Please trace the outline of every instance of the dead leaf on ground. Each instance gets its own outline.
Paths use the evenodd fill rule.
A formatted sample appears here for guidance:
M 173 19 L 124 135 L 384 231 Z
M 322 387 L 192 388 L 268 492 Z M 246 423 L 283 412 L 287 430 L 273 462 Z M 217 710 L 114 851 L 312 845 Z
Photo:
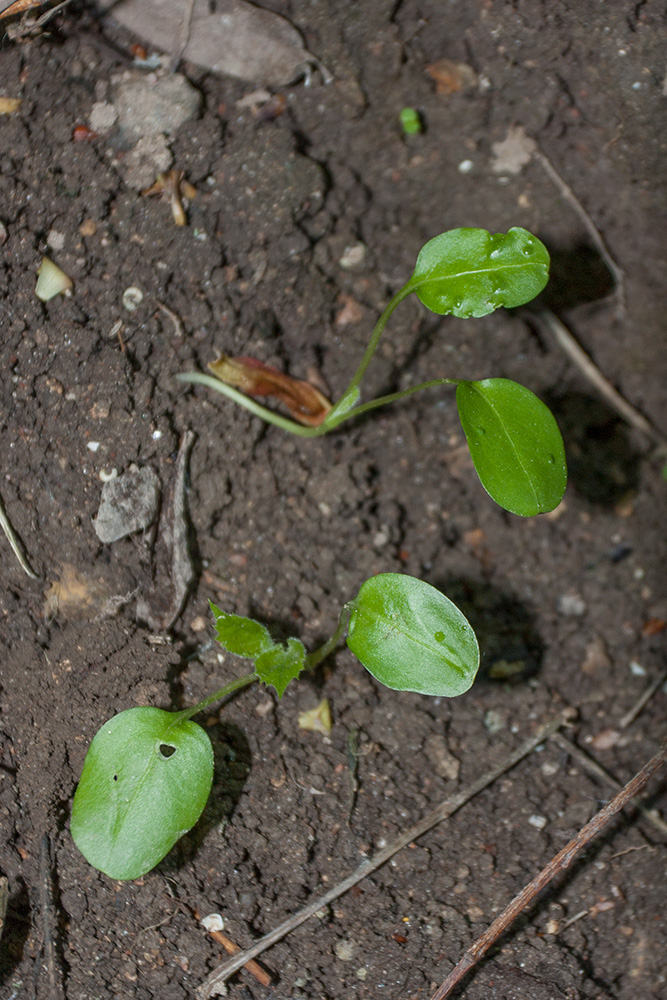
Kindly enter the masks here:
M 275 398 L 286 406 L 294 420 L 306 426 L 315 427 L 320 425 L 331 409 L 331 404 L 321 392 L 308 382 L 295 379 L 281 372 L 277 369 L 251 357 L 230 357 L 222 354 L 215 362 L 209 363 L 208 367 L 217 378 L 251 396 L 270 397 Z
M 477 83 L 477 75 L 472 67 L 467 64 L 446 59 L 442 59 L 427 66 L 426 73 L 434 81 L 437 93 L 447 95 L 472 89 Z
M 88 577 L 81 573 L 72 564 L 64 563 L 60 571 L 60 579 L 53 582 L 45 593 L 44 617 L 49 621 L 59 616 L 69 620 L 88 619 L 104 611 L 112 596 L 108 587 L 101 578 Z
M 494 157 L 491 164 L 492 169 L 495 173 L 517 175 L 530 160 L 537 147 L 537 143 L 529 136 L 521 125 L 512 125 L 509 129 L 506 138 L 500 142 L 491 144 Z
M 304 730 L 317 732 L 324 736 L 328 736 L 331 732 L 332 728 L 332 721 L 330 705 L 327 699 L 323 699 L 315 708 L 305 711 L 298 716 L 298 727 Z
M 6 18 L 20 14 L 41 6 L 45 6 L 48 0 L 16 0 L 0 12 L 0 19 Z
M 306 48 L 300 33 L 287 18 L 243 0 L 217 0 L 212 10 L 208 0 L 194 0 L 187 43 L 182 53 L 183 58 L 215 72 L 264 85 L 277 87 L 291 83 L 304 75 L 308 81 L 312 67 L 317 67 L 326 83 L 332 76 Z M 101 7 L 108 9 L 113 18 L 159 49 L 171 53 L 181 32 L 186 5 L 180 0 L 102 0 Z
M 20 108 L 23 100 L 20 98 L 0 97 L 0 115 L 11 114 L 17 112 Z

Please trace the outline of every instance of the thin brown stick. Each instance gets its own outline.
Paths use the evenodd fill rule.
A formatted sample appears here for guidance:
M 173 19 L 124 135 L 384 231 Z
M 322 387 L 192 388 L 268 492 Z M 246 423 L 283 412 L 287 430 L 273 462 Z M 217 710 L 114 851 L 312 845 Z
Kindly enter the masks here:
M 592 774 L 603 780 L 618 792 L 623 786 L 611 774 L 592 758 L 560 733 L 555 733 L 550 739 L 559 746 L 568 754 L 575 759 Z M 633 800 L 631 804 L 641 815 L 644 819 L 652 824 L 662 835 L 667 835 L 667 824 L 659 815 L 647 808 L 638 800 Z
M 582 828 L 579 832 L 511 902 L 503 912 L 473 944 L 434 994 L 431 1000 L 445 1000 L 461 980 L 546 885 L 569 866 L 578 853 L 606 826 L 608 822 L 644 788 L 650 778 L 664 763 L 667 756 L 667 744 L 665 744 L 630 782 L 625 785 L 619 793 Z
M 261 938 L 252 946 L 216 968 L 197 991 L 199 997 L 210 998 L 222 983 L 249 961 L 283 938 L 310 917 L 342 895 L 388 861 L 398 852 L 457 811 L 480 792 L 492 784 L 503 774 L 532 752 L 537 746 L 572 719 L 572 710 L 566 710 L 557 716 L 550 719 L 537 729 L 535 733 L 501 763 L 484 774 L 463 791 L 445 800 L 421 820 L 370 859 L 362 863 L 356 871 L 326 893 L 316 898 L 300 910 L 293 914 L 271 932 Z
M 667 439 L 636 409 L 626 400 L 603 374 L 565 325 L 548 308 L 537 312 L 530 311 L 530 316 L 537 321 L 538 326 L 549 331 L 570 359 L 608 402 L 625 420 L 662 448 L 667 447 Z
M 248 960 L 243 967 L 262 985 L 266 987 L 270 986 L 272 982 L 272 978 L 270 974 L 263 969 L 261 965 L 252 959 Z M 212 938 L 223 947 L 228 954 L 235 955 L 240 952 L 240 947 L 237 945 L 221 931 L 213 930 L 208 932 Z
M 626 729 L 633 722 L 651 699 L 667 680 L 667 671 L 666 671 L 649 685 L 631 709 L 623 716 L 619 722 L 619 728 Z
M 618 299 L 619 311 L 623 312 L 625 308 L 625 295 L 624 274 L 620 267 L 616 264 L 601 235 L 590 216 L 570 187 L 556 170 L 546 155 L 537 149 L 533 154 L 561 194 L 570 204 L 579 217 L 604 260 L 615 281 L 615 291 Z

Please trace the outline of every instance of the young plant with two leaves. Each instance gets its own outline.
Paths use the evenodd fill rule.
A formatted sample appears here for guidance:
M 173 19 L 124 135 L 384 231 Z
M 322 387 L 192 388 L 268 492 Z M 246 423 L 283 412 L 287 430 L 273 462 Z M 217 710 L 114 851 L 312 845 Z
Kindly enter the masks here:
M 346 637 L 347 646 L 376 679 L 391 689 L 445 697 L 459 696 L 471 687 L 479 665 L 479 649 L 473 629 L 458 608 L 436 588 L 409 575 L 387 573 L 372 577 L 363 584 L 356 598 L 343 606 L 335 632 L 323 646 L 309 654 L 299 638 L 289 638 L 285 644 L 274 641 L 264 624 L 211 607 L 216 620 L 218 641 L 230 652 L 253 661 L 252 671 L 230 682 L 188 710 L 169 712 L 156 707 L 135 707 L 119 713 L 103 725 L 90 744 L 73 804 L 70 827 L 74 842 L 90 864 L 114 879 L 135 879 L 151 870 L 198 820 L 208 799 L 213 779 L 213 752 L 208 734 L 191 719 L 212 704 L 257 681 L 273 686 L 281 698 L 289 682 L 321 663 Z
M 196 372 L 178 375 L 181 380 L 205 385 L 230 398 L 260 418 L 294 434 L 309 438 L 321 436 L 355 417 L 428 388 L 455 385 L 458 412 L 477 474 L 489 495 L 504 509 L 524 517 L 554 510 L 564 495 L 567 474 L 563 441 L 552 413 L 530 390 L 511 380 L 495 377 L 474 380 L 446 377 L 433 379 L 397 392 L 361 403 L 361 384 L 390 316 L 401 301 L 413 293 L 433 313 L 463 318 L 482 317 L 501 307 L 513 308 L 523 305 L 540 293 L 548 281 L 549 255 L 543 244 L 525 229 L 513 228 L 506 234 L 491 234 L 481 228 L 459 228 L 444 233 L 427 242 L 418 255 L 413 275 L 393 297 L 378 320 L 360 364 L 342 396 L 332 406 L 315 387 L 289 377 L 254 358 L 224 356 L 209 365 L 214 376 Z M 272 396 L 284 403 L 296 419 L 290 419 L 258 403 L 252 396 Z

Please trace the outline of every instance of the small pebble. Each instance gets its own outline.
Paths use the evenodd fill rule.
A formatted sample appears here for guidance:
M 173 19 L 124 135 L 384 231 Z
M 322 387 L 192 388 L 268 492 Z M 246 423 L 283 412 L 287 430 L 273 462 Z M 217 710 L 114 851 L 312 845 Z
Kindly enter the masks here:
M 629 669 L 634 676 L 646 676 L 646 670 L 639 662 L 632 660 L 629 665 Z
M 460 162 L 458 166 L 458 171 L 462 174 L 467 174 L 471 172 L 474 168 L 474 164 L 472 160 L 467 159 Z
M 580 595 L 572 591 L 562 595 L 558 599 L 558 612 L 562 615 L 568 617 L 580 617 L 584 615 L 587 609 L 584 601 Z
M 224 928 L 224 921 L 222 917 L 219 913 L 211 913 L 201 919 L 201 922 L 207 931 L 222 931 Z
M 348 270 L 359 266 L 364 262 L 367 252 L 366 245 L 360 242 L 346 247 L 338 262 L 341 268 Z
M 125 309 L 130 312 L 136 311 L 143 300 L 144 296 L 142 290 L 135 286 L 130 286 L 123 291 L 122 301 Z
M 55 229 L 51 229 L 47 236 L 47 243 L 50 248 L 56 251 L 60 251 L 64 249 L 65 243 L 65 235 Z
M 484 720 L 485 727 L 490 734 L 494 735 L 502 731 L 506 725 L 506 721 L 503 715 L 499 710 L 491 709 L 485 713 Z
M 334 951 L 337 957 L 342 961 L 351 961 L 357 949 L 356 943 L 348 939 L 342 939 L 344 940 L 337 941 L 334 946 Z
M 534 827 L 539 830 L 543 830 L 546 826 L 548 821 L 546 817 L 538 814 L 534 814 L 529 817 L 528 823 Z
M 190 627 L 193 632 L 199 632 L 204 631 L 207 627 L 208 623 L 206 619 L 202 616 L 198 616 L 194 618 L 190 624 Z
M 87 448 L 93 453 L 97 452 L 100 446 L 100 442 L 95 441 L 91 441 L 87 443 Z
M 591 741 L 591 746 L 597 750 L 606 750 L 611 748 L 617 744 L 621 735 L 619 731 L 612 728 L 607 728 L 595 735 Z

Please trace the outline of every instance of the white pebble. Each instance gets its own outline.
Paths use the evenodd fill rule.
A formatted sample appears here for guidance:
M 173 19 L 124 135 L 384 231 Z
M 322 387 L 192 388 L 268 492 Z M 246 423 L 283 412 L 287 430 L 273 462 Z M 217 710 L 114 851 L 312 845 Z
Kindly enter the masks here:
M 97 452 L 100 446 L 100 442 L 95 441 L 91 441 L 87 443 L 87 448 L 93 453 Z
M 458 171 L 463 174 L 467 174 L 471 172 L 474 168 L 474 164 L 472 160 L 467 159 L 460 162 L 458 166 Z
M 144 296 L 143 292 L 137 286 L 129 286 L 123 293 L 122 300 L 124 308 L 128 311 L 132 312 L 136 311 L 143 300 Z
M 629 668 L 632 674 L 636 676 L 646 676 L 646 670 L 639 662 L 632 660 L 629 665 Z
M 529 817 L 529 821 L 530 825 L 531 825 L 539 830 L 543 830 L 546 826 L 548 821 L 546 817 L 538 814 L 534 814 Z
M 211 913 L 201 919 L 201 922 L 207 931 L 222 931 L 224 927 L 224 921 L 222 917 L 219 913 Z

